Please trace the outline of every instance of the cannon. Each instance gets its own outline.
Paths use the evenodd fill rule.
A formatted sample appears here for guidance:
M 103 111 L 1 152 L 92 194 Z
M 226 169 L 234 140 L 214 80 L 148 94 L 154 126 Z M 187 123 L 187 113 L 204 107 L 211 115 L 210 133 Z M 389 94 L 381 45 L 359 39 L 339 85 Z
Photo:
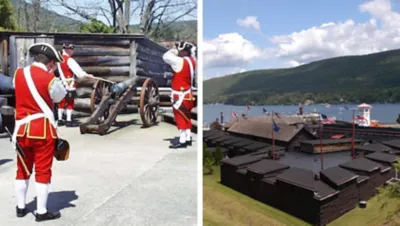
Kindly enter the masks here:
M 155 81 L 150 78 L 144 78 L 135 76 L 135 77 L 119 83 L 115 84 L 101 80 L 96 81 L 93 87 L 91 94 L 90 108 L 92 113 L 88 120 L 80 125 L 80 130 L 81 134 L 96 132 L 104 136 L 114 123 L 117 115 L 127 108 L 128 104 L 133 104 L 138 106 L 140 115 L 144 128 L 150 127 L 156 124 L 159 112 L 160 99 L 158 86 Z M 143 81 L 140 93 L 138 93 L 137 84 L 139 84 Z
M 14 89 L 12 79 L 12 77 L 8 76 L 5 75 L 0 73 L 0 94 L 14 94 Z

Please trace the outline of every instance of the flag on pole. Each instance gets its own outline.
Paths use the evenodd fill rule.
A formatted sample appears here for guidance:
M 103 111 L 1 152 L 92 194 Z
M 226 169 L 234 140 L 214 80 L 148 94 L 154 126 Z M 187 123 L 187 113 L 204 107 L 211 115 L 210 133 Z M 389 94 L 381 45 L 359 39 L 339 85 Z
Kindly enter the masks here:
M 272 116 L 272 128 L 274 132 L 279 132 L 280 130 L 279 126 L 277 125 Z
M 324 124 L 335 124 L 335 120 L 331 118 L 328 118 L 327 115 L 320 113 L 321 119 L 321 123 Z

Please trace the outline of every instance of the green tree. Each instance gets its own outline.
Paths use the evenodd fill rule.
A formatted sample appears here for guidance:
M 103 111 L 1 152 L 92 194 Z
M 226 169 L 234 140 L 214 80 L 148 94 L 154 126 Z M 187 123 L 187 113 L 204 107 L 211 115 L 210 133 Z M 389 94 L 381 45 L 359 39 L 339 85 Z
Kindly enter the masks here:
M 0 0 L 0 29 L 10 30 L 14 30 L 16 27 L 15 22 L 12 16 L 13 16 L 13 11 L 12 13 L 13 7 L 10 0 Z
M 203 174 L 208 175 L 209 175 L 213 174 L 213 170 L 212 166 L 214 165 L 215 161 L 210 150 L 208 148 L 206 144 L 206 143 L 203 142 Z
M 83 23 L 80 27 L 80 31 L 84 33 L 114 33 L 115 29 L 109 26 L 108 26 L 102 22 L 93 18 L 92 17 L 89 24 Z
M 218 165 L 220 164 L 223 159 L 223 154 L 221 148 L 222 147 L 217 146 L 216 149 L 215 154 L 215 158 L 214 156 L 215 160 L 215 164 Z
M 396 202 L 398 203 L 394 210 L 389 215 L 388 213 L 388 218 L 391 218 L 392 216 L 400 211 L 400 202 L 399 204 L 400 198 L 400 185 L 399 181 L 395 181 L 395 183 L 392 183 L 387 185 L 383 187 L 378 188 L 378 190 L 380 194 L 380 200 L 384 199 L 385 200 L 382 204 L 381 209 L 385 208 L 389 203 L 390 202 Z M 398 158 L 397 162 L 393 164 L 394 168 L 396 169 L 396 173 L 400 171 L 400 163 Z

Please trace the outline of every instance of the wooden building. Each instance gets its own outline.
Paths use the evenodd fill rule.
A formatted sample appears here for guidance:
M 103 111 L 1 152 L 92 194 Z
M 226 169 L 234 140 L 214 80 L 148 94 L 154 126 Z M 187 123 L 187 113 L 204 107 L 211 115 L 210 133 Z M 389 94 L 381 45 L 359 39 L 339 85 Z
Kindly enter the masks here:
M 310 140 L 300 141 L 300 150 L 304 152 L 312 154 L 319 153 L 321 152 L 321 142 L 322 144 L 322 150 L 324 153 L 329 152 L 334 152 L 350 150 L 352 149 L 352 140 L 348 138 L 343 138 L 345 139 L 330 139 L 314 140 Z M 360 140 L 355 140 L 354 143 L 355 146 L 358 146 L 364 141 Z
M 365 201 L 375 195 L 378 187 L 382 186 L 393 177 L 393 168 L 390 164 L 394 161 L 395 156 L 383 153 L 376 153 L 369 155 L 364 158 L 355 159 L 339 165 L 321 171 L 317 173 L 307 169 L 290 166 L 277 161 L 269 160 L 265 159 L 260 151 L 255 153 L 240 156 L 228 159 L 222 161 L 221 170 L 221 183 L 255 199 L 265 203 L 306 221 L 314 225 L 326 225 L 356 207 L 360 201 Z
M 232 124 L 226 131 L 230 133 L 242 137 L 248 138 L 257 141 L 272 144 L 272 121 L 266 117 L 263 121 L 261 117 L 257 120 L 254 118 L 247 119 L 243 118 L 239 119 L 236 123 Z M 280 128 L 280 132 L 274 132 L 275 145 L 283 147 L 288 151 L 300 150 L 300 142 L 305 140 L 309 140 L 316 139 L 314 135 L 301 124 L 291 125 L 283 124 L 277 124 Z
M 377 152 L 386 153 L 390 153 L 392 152 L 392 148 L 389 147 L 380 143 L 370 144 L 367 143 L 366 145 L 360 145 L 356 147 L 355 146 L 355 150 L 356 154 L 361 154 L 366 155 Z
M 73 57 L 87 73 L 116 82 L 124 81 L 135 76 L 142 78 L 152 78 L 160 88 L 165 88 L 168 95 L 172 76 L 172 70 L 170 66 L 163 61 L 162 56 L 168 49 L 154 42 L 141 34 L 95 34 L 73 33 L 38 33 L 16 32 L 0 32 L 0 73 L 10 76 L 13 76 L 16 69 L 27 65 L 33 61 L 28 52 L 29 46 L 35 43 L 43 42 L 51 44 L 61 51 L 63 42 L 68 42 L 75 45 L 74 53 Z M 93 79 L 77 80 L 77 97 L 75 106 L 77 111 L 88 112 L 89 110 L 90 96 L 95 80 Z M 167 95 L 165 101 L 170 102 Z

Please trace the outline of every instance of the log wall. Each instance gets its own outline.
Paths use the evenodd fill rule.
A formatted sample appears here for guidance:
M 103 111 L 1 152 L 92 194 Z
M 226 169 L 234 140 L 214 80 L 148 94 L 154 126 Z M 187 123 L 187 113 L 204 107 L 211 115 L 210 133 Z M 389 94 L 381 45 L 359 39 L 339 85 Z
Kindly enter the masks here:
M 68 33 L 48 33 L 42 34 L 36 33 L 0 32 L 0 72 L 9 76 L 13 76 L 16 69 L 30 64 L 32 60 L 27 52 L 29 46 L 34 43 L 45 42 L 54 45 L 58 50 L 62 50 L 62 45 L 64 42 L 73 43 L 75 46 L 73 58 L 77 61 L 86 72 L 92 74 L 97 77 L 101 77 L 116 82 L 124 81 L 132 76 L 149 77 L 156 81 L 159 87 L 165 87 L 169 88 L 172 77 L 172 70 L 170 66 L 163 61 L 162 56 L 168 49 L 150 40 L 143 35 L 139 34 L 124 35 L 108 34 L 90 34 Z M 84 111 L 89 111 L 90 95 L 93 85 L 96 80 L 86 79 L 77 80 L 77 90 L 78 96 L 76 101 L 77 109 Z

